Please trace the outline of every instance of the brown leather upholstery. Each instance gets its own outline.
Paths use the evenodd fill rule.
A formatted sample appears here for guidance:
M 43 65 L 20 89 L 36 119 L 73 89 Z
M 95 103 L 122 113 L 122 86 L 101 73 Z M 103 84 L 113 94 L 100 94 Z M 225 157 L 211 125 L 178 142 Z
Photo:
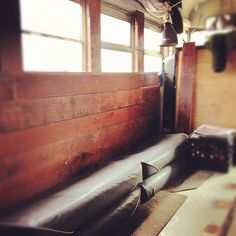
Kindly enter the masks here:
M 179 172 L 185 168 L 186 166 L 186 158 L 184 158 L 176 160 L 165 167 L 160 171 L 154 175 L 153 175 L 144 181 L 141 185 L 142 192 L 142 196 L 141 198 L 143 203 L 147 201 L 151 198 L 168 183 L 179 174 Z
M 163 135 L 165 136 L 156 137 L 142 147 L 133 154 L 129 155 L 125 158 L 129 161 L 139 161 L 142 163 L 143 177 L 144 180 L 155 174 L 165 166 L 172 161 L 181 156 L 185 155 L 185 151 L 187 138 L 187 134 L 180 133 L 179 134 Z
M 141 182 L 142 176 L 141 165 L 136 162 L 126 165 L 121 161 L 114 162 L 104 167 L 85 178 L 84 178 L 60 191 L 50 195 L 30 205 L 18 212 L 1 218 L 1 222 L 13 223 L 21 226 L 42 227 L 65 231 L 74 231 L 84 224 L 91 220 L 91 219 L 110 207 L 124 196 L 132 191 Z
M 5 236 L 23 235 L 52 235 L 58 233 L 58 235 L 74 234 L 79 235 L 110 235 L 107 232 L 133 213 L 140 202 L 140 193 L 142 187 L 142 199 L 147 200 L 150 198 L 168 182 L 172 177 L 176 175 L 181 166 L 181 157 L 184 157 L 185 143 L 187 136 L 184 134 L 175 134 L 155 138 L 138 149 L 131 155 L 127 156 L 121 160 L 115 161 L 89 172 L 84 174 L 72 184 L 47 195 L 47 196 L 30 203 L 26 206 L 12 213 L 0 217 L 0 233 L 3 231 Z M 166 165 L 174 160 L 176 161 L 167 167 Z M 14 234 L 8 234 L 9 232 Z
M 141 196 L 141 192 L 140 188 L 138 188 L 128 195 L 116 203 L 109 209 L 102 214 L 98 216 L 94 219 L 88 224 L 87 224 L 81 229 L 77 231 L 76 236 L 99 236 L 110 235 L 109 232 L 111 232 L 123 221 L 133 214 L 140 204 Z

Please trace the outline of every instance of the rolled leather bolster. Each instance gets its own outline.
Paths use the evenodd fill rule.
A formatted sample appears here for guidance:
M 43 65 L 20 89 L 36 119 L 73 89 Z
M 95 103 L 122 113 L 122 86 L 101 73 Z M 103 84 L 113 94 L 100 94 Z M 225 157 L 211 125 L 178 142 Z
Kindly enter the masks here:
M 85 225 L 80 229 L 76 232 L 75 236 L 99 236 L 110 235 L 109 232 L 112 232 L 122 221 L 126 219 L 134 213 L 137 208 L 140 204 L 140 202 L 141 192 L 140 187 L 132 192 L 127 196 L 120 201 L 118 202 L 112 207 L 96 218 L 91 220 L 91 223 Z
M 164 135 L 165 136 L 156 137 L 151 141 L 140 148 L 132 155 L 125 157 L 126 160 L 133 161 L 140 161 L 142 164 L 143 178 L 144 180 L 156 173 L 172 161 L 184 155 L 185 155 L 186 148 L 187 135 L 183 133 L 178 134 Z
M 142 175 L 141 164 L 136 162 L 127 165 L 121 161 L 110 163 L 110 164 L 82 178 L 73 184 L 59 191 L 33 203 L 12 214 L 0 218 L 1 223 L 2 222 L 29 227 L 43 227 L 55 230 L 68 231 L 74 231 L 84 224 L 90 221 L 91 218 L 101 214 L 105 210 L 110 208 L 113 204 L 132 191 L 142 181 Z
M 185 158 L 184 158 L 177 160 L 162 169 L 161 171 L 145 180 L 141 185 L 141 191 L 142 189 L 141 198 L 141 202 L 143 203 L 150 199 L 151 198 L 168 183 L 175 177 L 176 177 L 179 172 L 186 166 L 186 162 Z

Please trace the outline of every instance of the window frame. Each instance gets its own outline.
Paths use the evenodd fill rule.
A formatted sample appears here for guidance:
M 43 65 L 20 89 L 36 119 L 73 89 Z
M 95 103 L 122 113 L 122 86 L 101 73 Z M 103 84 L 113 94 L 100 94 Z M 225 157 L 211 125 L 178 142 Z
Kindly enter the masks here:
M 132 13 L 121 8 L 115 6 L 108 3 L 102 2 L 101 5 L 101 10 L 100 14 L 102 14 L 130 23 L 130 44 L 128 45 L 124 45 L 116 43 L 102 41 L 102 38 L 101 41 L 101 50 L 104 49 L 122 52 L 131 53 L 132 66 L 130 73 L 134 72 L 133 70 L 133 66 L 134 62 L 133 57 L 134 52 L 133 47 L 134 36 L 133 29 L 133 15 Z M 121 71 L 116 73 L 126 73 L 128 72 L 124 72 Z M 107 72 L 103 72 L 101 69 L 101 73 L 105 73 Z M 102 60 L 101 63 L 102 65 Z
M 151 30 L 158 33 L 161 33 L 162 29 L 160 25 L 151 21 L 150 20 L 145 18 L 144 26 L 144 30 L 145 29 Z M 147 56 L 157 57 L 163 59 L 162 50 L 160 45 L 160 49 L 159 51 L 147 49 L 145 49 L 145 44 L 144 47 L 144 57 Z M 145 70 L 145 59 L 144 61 L 144 73 L 150 73 L 146 71 Z M 145 33 L 144 35 L 144 41 L 145 39 Z M 158 71 L 153 71 L 156 72 L 160 72 Z
M 87 39 L 86 34 L 87 30 L 86 29 L 86 21 L 85 6 L 86 0 L 67 0 L 75 3 L 80 5 L 81 13 L 81 21 L 80 25 L 81 29 L 81 35 L 80 39 L 76 39 L 68 37 L 60 36 L 47 33 L 43 33 L 29 30 L 22 29 L 21 24 L 20 26 L 20 30 L 19 35 L 20 33 L 21 49 L 21 61 L 22 61 L 21 65 L 21 69 L 23 73 L 51 73 L 49 74 L 56 73 L 64 74 L 73 73 L 81 73 L 86 72 L 86 46 L 87 48 L 86 41 Z M 81 44 L 82 52 L 82 56 L 81 54 L 83 66 L 82 67 L 82 71 L 72 72 L 74 71 L 63 72 L 65 71 L 46 71 L 48 70 L 42 71 L 36 71 L 32 70 L 26 71 L 24 70 L 23 61 L 23 56 L 22 37 L 23 34 L 27 35 L 31 35 L 52 39 L 56 39 L 68 42 L 80 43 Z M 20 0 L 19 1 L 19 11 L 20 9 Z

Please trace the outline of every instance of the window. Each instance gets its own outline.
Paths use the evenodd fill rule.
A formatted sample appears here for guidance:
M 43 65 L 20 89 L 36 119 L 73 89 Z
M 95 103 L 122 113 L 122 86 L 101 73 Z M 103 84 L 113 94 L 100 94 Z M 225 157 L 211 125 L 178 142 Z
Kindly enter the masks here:
M 102 43 L 101 56 L 101 60 L 102 72 L 132 72 L 132 60 L 131 39 L 131 23 L 127 20 L 123 20 L 116 18 L 103 14 L 101 14 L 101 39 Z
M 83 53 L 82 28 L 82 20 L 81 5 L 77 2 L 66 0 L 20 0 L 21 19 L 22 41 L 23 69 L 25 71 L 31 71 L 64 72 L 78 72 L 83 71 Z
M 212 33 L 213 32 L 207 31 L 195 31 L 191 33 L 191 42 L 195 42 L 195 45 L 198 46 L 204 46 L 208 38 Z
M 161 33 L 155 31 L 147 28 L 145 28 L 144 31 L 144 71 L 147 72 L 156 72 L 161 71 L 162 64 L 162 60 L 160 52 L 160 45 L 162 41 L 162 38 Z
M 183 32 L 184 33 L 178 34 L 177 33 L 178 41 L 178 45 L 177 43 L 176 47 L 183 47 L 183 43 L 186 42 L 187 42 L 187 34 Z

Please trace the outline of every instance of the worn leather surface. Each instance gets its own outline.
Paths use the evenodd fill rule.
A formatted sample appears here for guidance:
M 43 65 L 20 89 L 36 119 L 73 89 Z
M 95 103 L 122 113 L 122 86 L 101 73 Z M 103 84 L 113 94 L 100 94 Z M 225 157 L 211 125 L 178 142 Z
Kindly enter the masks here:
M 58 231 L 45 228 L 37 227 L 21 226 L 9 224 L 1 224 L 1 221 L 0 223 L 0 235 L 3 236 L 69 236 L 74 234 L 74 232 L 70 232 Z
M 142 193 L 142 198 L 141 196 L 142 202 L 144 202 L 148 201 L 151 198 L 168 183 L 175 177 L 179 174 L 180 171 L 186 167 L 186 158 L 182 158 L 177 160 L 176 160 L 170 164 L 165 167 L 160 171 L 154 175 L 145 180 L 141 185 Z
M 124 158 L 129 161 L 139 161 L 142 163 L 143 177 L 144 180 L 155 174 L 165 166 L 175 159 L 184 155 L 185 155 L 185 143 L 187 139 L 187 135 L 182 133 L 174 134 L 157 137 L 152 140 L 144 146 L 131 155 Z
M 128 217 L 132 215 L 140 204 L 141 194 L 141 190 L 142 189 L 138 188 L 128 195 L 121 200 L 116 203 L 109 209 L 94 219 L 88 224 L 87 224 L 81 229 L 77 231 L 75 235 L 78 236 L 98 236 L 111 235 L 110 233 L 115 231 L 115 230 L 119 224 L 123 221 L 128 219 Z
M 132 191 L 142 181 L 142 172 L 140 163 L 136 162 L 130 163 L 127 165 L 121 161 L 117 161 L 103 167 L 95 172 L 62 190 L 50 195 L 49 196 L 29 205 L 20 211 L 18 212 L 1 218 L 0 221 L 3 222 L 11 223 L 23 226 L 42 227 L 65 231 L 74 231 L 84 224 L 90 221 L 94 217 L 99 215 L 105 210 L 110 208 L 113 204 Z

